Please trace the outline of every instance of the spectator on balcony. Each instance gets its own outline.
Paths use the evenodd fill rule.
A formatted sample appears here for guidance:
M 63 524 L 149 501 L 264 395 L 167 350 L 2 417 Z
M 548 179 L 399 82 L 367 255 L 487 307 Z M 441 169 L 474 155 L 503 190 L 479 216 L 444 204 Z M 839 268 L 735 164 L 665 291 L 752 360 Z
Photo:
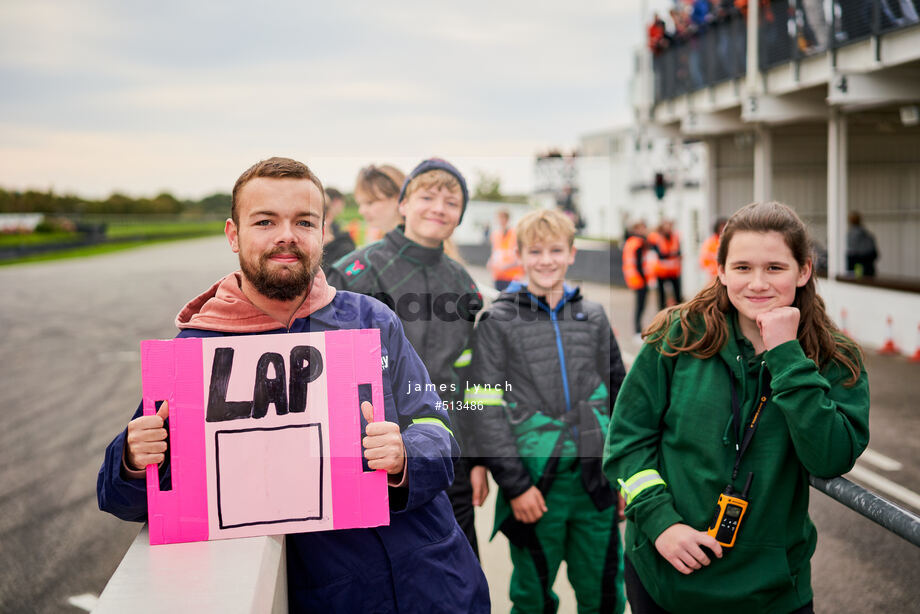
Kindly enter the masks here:
M 685 45 L 691 36 L 689 17 L 679 8 L 671 8 L 669 12 L 672 28 L 672 42 L 675 47 L 674 66 L 674 77 L 679 93 L 685 93 L 690 82 L 688 50 Z
M 740 16 L 734 5 L 734 0 L 720 0 L 712 6 L 712 21 L 716 38 L 716 57 L 720 67 L 720 71 L 713 75 L 713 80 L 719 80 L 743 74 L 742 68 L 746 51 L 743 22 L 736 27 L 734 22 L 741 22 Z
M 688 23 L 689 71 L 692 88 L 697 89 L 703 87 L 705 81 L 702 68 L 702 46 L 700 37 L 705 34 L 712 19 L 711 8 L 709 0 L 685 0 L 684 12 Z
M 802 0 L 801 4 L 803 11 L 804 23 L 807 30 L 810 34 L 807 38 L 811 45 L 808 51 L 812 52 L 825 50 L 827 48 L 828 32 L 828 26 L 825 14 L 823 0 Z
M 784 16 L 784 7 L 778 7 L 775 13 L 770 0 L 760 0 L 759 4 L 760 8 L 759 24 L 762 55 L 760 59 L 761 65 L 773 65 L 791 59 L 790 33 L 787 29 L 787 20 Z M 736 0 L 736 4 L 746 20 L 748 4 L 747 0 Z
M 899 0 L 898 2 L 903 18 L 905 21 L 903 25 L 910 23 L 916 23 L 920 22 L 920 15 L 918 15 L 918 5 L 910 0 Z
M 736 8 L 734 0 L 719 0 L 713 3 L 712 10 L 714 21 L 721 22 L 729 20 L 737 16 L 738 13 Z
M 673 33 L 676 41 L 685 42 L 692 34 L 692 23 L 688 14 L 680 8 L 671 8 L 669 12 L 673 26 Z
M 915 23 L 919 20 L 917 9 L 911 0 L 880 0 L 880 6 L 883 18 L 882 28 L 896 28 Z
M 652 22 L 648 27 L 648 46 L 654 56 L 659 54 L 668 47 L 669 41 L 666 37 L 666 27 L 665 23 L 661 18 L 658 12 L 654 13 Z
M 705 31 L 707 27 L 712 21 L 714 17 L 711 4 L 709 0 L 693 0 L 689 7 L 690 15 L 690 19 L 695 28 L 697 33 L 701 33 Z
M 762 10 L 761 17 L 761 21 L 767 21 L 771 23 L 774 21 L 774 17 L 772 9 L 770 5 L 771 0 L 760 0 L 759 4 Z M 747 19 L 748 11 L 748 0 L 735 0 L 734 4 L 736 9 L 740 12 L 744 19 Z

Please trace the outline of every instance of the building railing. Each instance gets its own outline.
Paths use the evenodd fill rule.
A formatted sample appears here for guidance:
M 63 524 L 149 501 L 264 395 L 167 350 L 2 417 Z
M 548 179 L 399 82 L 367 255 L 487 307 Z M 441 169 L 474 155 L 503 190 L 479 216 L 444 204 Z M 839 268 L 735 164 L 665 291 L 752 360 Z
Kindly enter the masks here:
M 789 62 L 798 62 L 810 56 L 837 49 L 871 37 L 879 37 L 890 32 L 920 23 L 920 0 L 773 0 L 758 10 L 758 65 L 762 71 Z M 727 80 L 741 78 L 746 74 L 747 32 L 745 19 L 740 12 L 732 10 L 701 27 L 690 37 L 669 39 L 669 45 L 653 57 L 655 103 L 674 98 Z

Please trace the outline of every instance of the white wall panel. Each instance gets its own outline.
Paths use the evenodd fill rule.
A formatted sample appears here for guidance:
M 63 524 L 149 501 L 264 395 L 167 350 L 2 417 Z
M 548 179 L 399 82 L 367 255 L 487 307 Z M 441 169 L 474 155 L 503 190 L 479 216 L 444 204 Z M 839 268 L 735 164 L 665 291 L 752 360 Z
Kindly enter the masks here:
M 905 127 L 883 115 L 855 115 L 850 137 L 848 185 L 850 210 L 861 212 L 866 229 L 875 234 L 880 256 L 877 265 L 877 274 L 920 279 L 920 184 L 920 129 Z

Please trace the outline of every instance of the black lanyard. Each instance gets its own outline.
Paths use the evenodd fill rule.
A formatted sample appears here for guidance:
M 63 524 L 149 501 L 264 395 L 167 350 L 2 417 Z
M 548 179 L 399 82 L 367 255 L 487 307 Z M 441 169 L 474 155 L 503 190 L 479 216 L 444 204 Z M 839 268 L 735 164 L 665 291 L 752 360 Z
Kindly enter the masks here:
M 733 425 L 736 436 L 736 457 L 732 475 L 733 482 L 737 477 L 741 460 L 750 444 L 756 429 L 759 424 L 761 414 L 772 392 L 769 382 L 765 383 L 757 402 L 757 406 L 750 422 L 742 430 L 740 405 L 733 374 L 729 374 L 730 381 Z

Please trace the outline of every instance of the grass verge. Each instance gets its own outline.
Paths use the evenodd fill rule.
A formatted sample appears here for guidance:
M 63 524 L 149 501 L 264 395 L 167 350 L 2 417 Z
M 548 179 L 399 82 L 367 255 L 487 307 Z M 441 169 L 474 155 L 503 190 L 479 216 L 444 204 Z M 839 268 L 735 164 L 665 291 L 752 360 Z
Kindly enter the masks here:
M 108 225 L 106 232 L 107 238 L 143 238 L 153 236 L 173 235 L 180 237 L 204 236 L 211 234 L 219 234 L 223 232 L 225 220 L 210 220 L 193 222 L 183 221 L 179 222 L 127 223 L 112 223 Z
M 125 241 L 70 248 L 64 248 L 50 252 L 39 253 L 11 259 L 0 260 L 0 267 L 24 263 L 86 257 L 127 250 L 147 245 L 171 241 L 176 241 L 215 235 L 211 232 L 194 235 L 186 235 L 154 239 L 146 239 L 131 241 Z
M 14 247 L 24 245 L 35 245 L 49 243 L 63 243 L 79 241 L 81 239 L 81 235 L 75 232 L 52 232 L 48 233 L 14 234 L 8 234 L 0 235 L 0 247 Z

